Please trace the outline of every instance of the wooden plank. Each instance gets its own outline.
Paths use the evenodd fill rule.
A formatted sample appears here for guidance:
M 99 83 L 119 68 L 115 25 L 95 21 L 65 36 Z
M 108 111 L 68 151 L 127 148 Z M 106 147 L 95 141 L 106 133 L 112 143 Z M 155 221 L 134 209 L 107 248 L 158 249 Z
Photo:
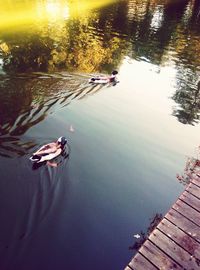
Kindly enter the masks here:
M 194 208 L 198 211 L 200 212 L 200 200 L 194 196 L 190 193 L 186 191 L 178 198 L 182 200 Z
M 167 270 L 177 269 L 194 270 L 200 270 L 200 175 L 194 177 L 183 193 L 180 196 L 176 202 L 148 238 L 138 252 L 131 261 L 125 270 L 141 270 L 145 269 L 152 270 L 158 269 Z
M 200 230 L 199 226 L 196 225 L 176 211 L 172 209 L 170 209 L 170 211 L 165 215 L 165 219 L 166 218 L 175 224 L 181 229 L 189 234 L 200 243 Z
M 178 244 L 186 250 L 190 255 L 194 255 L 194 257 L 200 260 L 200 243 L 199 243 L 190 236 L 185 233 L 186 232 L 181 231 L 179 227 L 176 226 L 166 219 L 164 218 L 159 224 L 157 228 L 167 235 L 169 237 Z
M 188 270 L 191 269 L 196 270 L 200 270 L 200 265 L 198 265 L 198 261 L 193 257 L 186 251 L 181 247 L 178 245 L 168 237 L 157 229 L 156 228 L 150 236 L 149 239 L 150 240 L 154 243 L 170 257 L 180 265 L 186 269 Z
M 142 270 L 146 269 L 151 270 L 157 270 L 157 268 L 147 260 L 144 256 L 139 253 L 138 252 L 129 264 L 129 267 L 130 265 L 131 269 L 138 270 Z
M 176 210 L 195 223 L 199 226 L 200 226 L 200 213 L 185 203 L 178 199 L 176 203 L 174 204 L 172 208 Z
M 180 266 L 173 260 L 162 251 L 153 244 L 148 240 L 147 239 L 139 251 L 142 254 L 156 266 L 157 266 L 158 269 L 167 270 L 173 269 L 180 270 L 183 268 Z M 146 268 L 143 269 L 146 270 Z
M 200 178 L 199 177 L 194 179 L 190 182 L 193 183 L 199 187 L 200 187 Z
M 200 199 L 200 188 L 192 183 L 190 183 L 186 189 L 186 190 L 194 195 Z

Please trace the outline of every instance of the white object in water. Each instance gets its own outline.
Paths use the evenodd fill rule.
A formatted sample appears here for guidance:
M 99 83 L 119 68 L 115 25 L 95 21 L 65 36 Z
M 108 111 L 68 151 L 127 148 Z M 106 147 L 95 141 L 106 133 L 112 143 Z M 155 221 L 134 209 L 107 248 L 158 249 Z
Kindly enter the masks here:
M 139 234 L 135 234 L 134 236 L 137 240 L 138 238 L 139 240 L 140 236 Z

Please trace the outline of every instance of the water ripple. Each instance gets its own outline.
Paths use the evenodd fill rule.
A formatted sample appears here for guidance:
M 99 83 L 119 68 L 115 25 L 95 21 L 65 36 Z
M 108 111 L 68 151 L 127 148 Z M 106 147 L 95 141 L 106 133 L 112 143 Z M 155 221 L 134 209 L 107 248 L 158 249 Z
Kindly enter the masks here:
M 55 110 L 69 105 L 73 100 L 82 99 L 89 95 L 91 95 L 98 91 L 105 86 L 101 85 L 92 85 L 87 83 L 89 76 L 71 75 L 65 73 L 53 74 L 37 74 L 35 73 L 30 76 L 23 76 L 21 75 L 13 77 L 6 77 L 6 81 L 2 89 L 1 100 L 2 109 L 0 127 L 0 155 L 7 157 L 23 156 L 31 151 L 37 144 L 35 141 L 31 140 L 22 139 L 22 137 L 30 128 L 44 120 L 48 115 L 54 113 Z M 15 84 L 20 90 L 20 102 L 13 103 L 13 105 L 7 107 L 7 104 L 11 104 L 13 100 L 18 98 L 18 89 L 13 90 Z M 3 95 L 6 91 L 7 95 Z

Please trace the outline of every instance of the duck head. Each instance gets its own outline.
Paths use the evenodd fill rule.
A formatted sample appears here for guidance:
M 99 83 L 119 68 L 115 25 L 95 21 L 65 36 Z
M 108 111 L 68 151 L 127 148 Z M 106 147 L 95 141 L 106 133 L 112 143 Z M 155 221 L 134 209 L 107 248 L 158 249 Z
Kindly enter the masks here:
M 67 142 L 67 139 L 64 137 L 59 137 L 57 141 L 59 145 L 60 144 L 63 148 Z
M 118 71 L 114 70 L 113 72 L 112 70 L 112 75 L 116 76 L 118 73 Z

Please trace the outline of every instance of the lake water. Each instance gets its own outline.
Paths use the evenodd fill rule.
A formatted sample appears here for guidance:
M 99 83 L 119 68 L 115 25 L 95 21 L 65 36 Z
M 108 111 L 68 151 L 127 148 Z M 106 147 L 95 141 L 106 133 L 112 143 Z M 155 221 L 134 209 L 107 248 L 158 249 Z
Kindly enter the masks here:
M 200 128 L 199 124 L 200 102 L 200 94 L 197 87 L 200 75 L 200 1 L 138 1 L 134 0 L 126 1 L 6 1 L 0 4 L 2 19 L 0 25 L 0 174 L 0 270 L 41 270 L 70 269 L 121 270 L 126 266 L 136 251 L 128 248 L 136 242 L 134 234 L 146 233 L 152 220 L 160 214 L 164 215 L 185 187 L 176 180 L 176 174 L 183 172 L 187 156 L 196 156 L 199 143 Z M 68 140 L 69 157 L 58 157 L 59 167 L 44 165 L 37 168 L 29 161 L 30 154 L 43 145 L 61 136 L 65 136 Z M 88 85 L 88 78 L 94 74 L 110 74 L 113 69 L 119 70 L 117 86 L 107 85 Z

